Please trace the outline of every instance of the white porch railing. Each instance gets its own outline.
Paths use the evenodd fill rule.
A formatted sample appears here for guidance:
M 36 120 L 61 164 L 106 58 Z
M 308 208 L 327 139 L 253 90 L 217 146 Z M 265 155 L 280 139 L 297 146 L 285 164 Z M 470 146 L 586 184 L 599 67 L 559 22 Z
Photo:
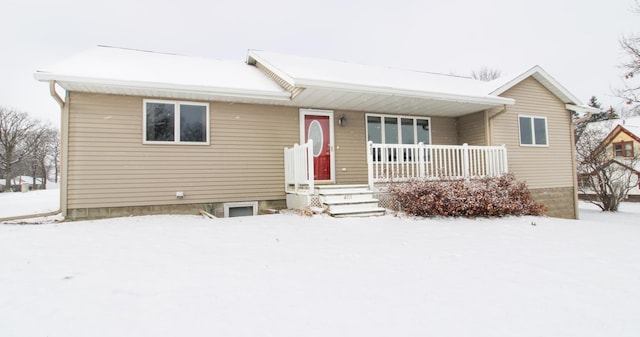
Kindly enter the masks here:
M 470 146 L 466 144 L 459 146 L 445 145 L 405 144 L 376 144 L 368 142 L 368 172 L 369 184 L 372 188 L 375 182 L 404 181 L 417 178 L 424 179 L 442 179 L 479 177 L 490 176 L 497 176 L 508 172 L 506 146 Z
M 376 144 L 368 142 L 367 150 L 368 172 L 368 184 L 372 189 L 375 183 L 395 181 L 406 181 L 412 179 L 449 179 L 492 176 L 497 176 L 508 172 L 506 146 L 470 146 L 466 144 L 460 146 L 444 145 L 406 144 Z M 306 144 L 300 145 L 296 144 L 291 148 L 284 148 L 285 189 L 286 193 L 309 194 L 314 194 L 314 178 L 313 143 L 310 139 Z
M 306 144 L 300 145 L 296 144 L 291 148 L 284 148 L 284 155 L 285 181 L 285 191 L 289 193 L 303 193 L 312 194 L 314 191 L 314 179 L 313 142 L 310 138 Z

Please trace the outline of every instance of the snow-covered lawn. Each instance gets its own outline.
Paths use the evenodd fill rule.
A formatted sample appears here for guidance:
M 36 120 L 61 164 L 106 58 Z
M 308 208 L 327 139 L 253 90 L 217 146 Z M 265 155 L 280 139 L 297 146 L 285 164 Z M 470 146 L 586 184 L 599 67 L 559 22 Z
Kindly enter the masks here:
M 24 215 L 52 212 L 59 209 L 59 201 L 60 189 L 48 189 L 46 190 L 41 190 L 31 191 L 26 193 L 18 192 L 9 193 L 5 192 L 0 194 L 0 218 Z
M 305 217 L 290 214 L 224 219 L 205 219 L 195 216 L 152 216 L 38 225 L 0 225 L 0 336 L 328 336 L 640 336 L 640 204 L 625 204 L 622 213 L 602 215 L 586 204 L 581 221 L 536 217 L 496 219 L 417 219 L 389 216 L 361 219 L 335 219 L 323 216 Z

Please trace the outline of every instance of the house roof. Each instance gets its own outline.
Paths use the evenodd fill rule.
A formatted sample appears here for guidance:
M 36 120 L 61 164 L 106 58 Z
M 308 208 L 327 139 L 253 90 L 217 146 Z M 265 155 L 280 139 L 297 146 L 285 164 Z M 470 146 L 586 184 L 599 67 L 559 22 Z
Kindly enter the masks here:
M 229 61 L 102 46 L 98 46 L 58 64 L 38 70 L 34 76 L 37 80 L 56 83 L 66 90 L 142 96 L 197 100 L 216 100 L 232 102 L 269 104 L 324 109 L 333 109 L 416 114 L 427 114 L 433 116 L 458 116 L 514 103 L 514 99 L 499 97 L 501 93 L 532 75 L 567 104 L 580 104 L 577 100 L 539 67 L 514 77 L 487 83 L 463 77 L 341 62 L 252 50 L 248 51 L 247 62 Z
M 567 105 L 567 109 L 580 112 L 598 113 L 598 109 L 586 106 L 557 81 L 540 66 L 536 65 L 522 72 L 510 75 L 503 76 L 487 83 L 487 90 L 493 95 L 500 95 L 512 88 L 527 78 L 532 77 L 542 84 L 544 87 L 552 93 L 560 100 Z
M 640 116 L 634 116 L 636 117 L 614 119 L 606 120 L 595 122 L 591 122 L 587 124 L 585 128 L 585 132 L 597 132 L 608 137 L 612 134 L 614 130 L 619 126 L 623 127 L 626 132 L 631 135 L 635 137 L 640 139 Z
M 134 95 L 171 97 L 170 98 L 233 100 L 241 97 L 249 99 L 288 100 L 290 95 L 281 87 L 266 77 L 256 67 L 249 67 L 241 61 L 228 61 L 111 47 L 98 46 L 77 55 L 58 64 L 38 70 L 34 76 L 39 81 L 56 81 L 64 90 Z

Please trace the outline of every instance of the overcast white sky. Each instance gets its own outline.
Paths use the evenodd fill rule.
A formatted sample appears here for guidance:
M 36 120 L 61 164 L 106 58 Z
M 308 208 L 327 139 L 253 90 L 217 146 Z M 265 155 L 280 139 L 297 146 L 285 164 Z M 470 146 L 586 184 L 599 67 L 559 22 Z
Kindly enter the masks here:
M 617 41 L 625 34 L 640 33 L 640 16 L 631 13 L 633 0 L 540 0 L 533 1 L 503 0 L 470 1 L 466 0 L 410 0 L 364 1 L 334 0 L 310 1 L 301 0 L 207 1 L 183 0 L 179 1 L 119 0 L 100 1 L 80 0 L 36 1 L 24 0 L 4 0 L 0 12 L 0 105 L 13 107 L 59 125 L 59 108 L 49 95 L 47 85 L 33 80 L 33 72 L 99 44 L 216 58 L 244 60 L 248 48 L 368 64 L 447 73 L 467 74 L 484 66 L 500 69 L 504 73 L 523 71 L 538 63 L 584 103 L 593 94 L 606 104 L 617 105 L 619 100 L 611 96 L 611 88 L 620 86 L 620 62 L 625 59 Z

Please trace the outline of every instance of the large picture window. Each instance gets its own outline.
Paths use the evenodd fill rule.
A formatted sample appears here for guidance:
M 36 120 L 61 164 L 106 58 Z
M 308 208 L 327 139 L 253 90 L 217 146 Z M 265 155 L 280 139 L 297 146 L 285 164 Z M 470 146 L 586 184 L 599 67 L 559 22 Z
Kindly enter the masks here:
M 367 114 L 367 140 L 379 144 L 417 144 L 421 142 L 424 144 L 431 144 L 430 123 L 430 118 L 424 118 L 401 116 L 392 116 Z
M 547 129 L 547 121 L 545 117 L 519 116 L 519 122 L 520 144 L 530 146 L 548 146 Z
M 209 144 L 209 105 L 205 103 L 172 101 L 150 100 L 144 100 L 143 133 L 143 143 L 156 143 L 205 144 Z

